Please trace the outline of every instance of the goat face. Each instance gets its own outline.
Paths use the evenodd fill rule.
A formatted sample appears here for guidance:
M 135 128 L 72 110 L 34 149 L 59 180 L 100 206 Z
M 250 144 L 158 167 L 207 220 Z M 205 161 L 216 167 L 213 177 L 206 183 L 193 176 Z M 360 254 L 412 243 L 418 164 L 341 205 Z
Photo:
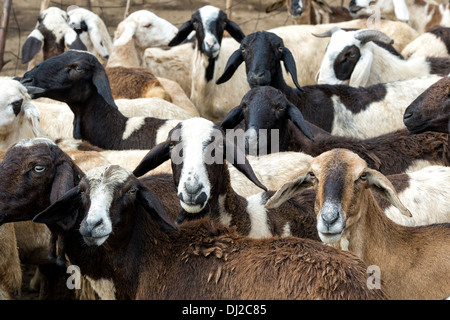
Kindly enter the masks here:
M 6 135 L 19 128 L 19 123 L 20 116 L 24 116 L 24 110 L 25 106 L 29 103 L 30 98 L 25 87 L 21 85 L 18 81 L 14 80 L 0 80 L 0 86 L 2 89 L 2 94 L 0 98 L 0 135 Z
M 271 152 L 286 151 L 286 144 L 289 138 L 289 119 L 306 136 L 313 141 L 313 137 L 303 116 L 297 107 L 290 102 L 281 91 L 269 86 L 263 86 L 251 89 L 243 98 L 240 105 L 232 110 L 221 123 L 222 129 L 231 129 L 235 127 L 243 120 L 245 131 L 245 148 L 247 154 L 255 155 L 258 149 L 260 155 L 267 152 Z
M 450 130 L 450 77 L 445 77 L 431 86 L 415 99 L 406 109 L 404 115 L 404 123 L 410 132 L 415 133 L 421 133 L 425 131 L 434 131 L 448 133 Z
M 57 148 L 51 140 L 40 138 L 23 140 L 8 149 L 0 166 L 0 223 L 29 220 L 50 204 L 50 199 L 53 183 L 57 174 L 57 154 L 54 149 Z M 59 185 L 55 188 L 63 188 L 63 185 Z
M 69 50 L 60 55 L 44 61 L 31 70 L 25 73 L 20 82 L 26 87 L 33 86 L 43 89 L 43 93 L 35 94 L 33 98 L 43 97 L 47 97 L 70 104 L 72 103 L 79 104 L 85 102 L 95 91 L 103 97 L 110 105 L 115 106 L 110 89 L 108 80 L 105 71 L 103 67 L 95 56 L 87 52 L 73 50 Z
M 302 14 L 304 10 L 304 2 L 307 3 L 307 1 L 311 1 L 309 0 L 290 0 L 291 3 L 289 7 L 289 14 L 294 18 L 300 17 Z
M 409 21 L 409 11 L 407 6 L 405 0 L 351 0 L 349 4 L 349 11 L 352 17 L 355 18 L 365 16 L 379 15 L 390 18 L 395 14 L 395 16 L 398 20 L 405 21 Z
M 114 240 L 110 240 L 111 243 L 117 243 L 120 247 L 129 236 L 133 225 L 130 221 L 135 217 L 137 205 L 143 207 L 163 229 L 176 230 L 165 214 L 162 205 L 154 193 L 141 184 L 129 171 L 117 165 L 105 165 L 90 169 L 81 180 L 79 184 L 67 192 L 54 203 L 35 217 L 33 221 L 47 224 L 64 219 L 68 209 L 78 209 L 81 221 L 79 231 L 87 245 L 94 246 L 101 246 L 114 232 Z

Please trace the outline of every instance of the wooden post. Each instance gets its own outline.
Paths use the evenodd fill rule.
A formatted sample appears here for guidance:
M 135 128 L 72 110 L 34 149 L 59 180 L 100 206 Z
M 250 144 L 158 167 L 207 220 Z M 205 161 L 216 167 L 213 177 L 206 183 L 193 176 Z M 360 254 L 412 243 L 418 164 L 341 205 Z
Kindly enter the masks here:
M 230 18 L 231 20 L 232 10 L 232 5 L 233 1 L 231 0 L 226 0 L 225 12 L 227 15 L 229 20 Z
M 131 0 L 127 0 L 125 11 L 124 15 L 124 19 L 126 19 L 129 13 L 130 6 L 131 4 Z
M 7 29 L 8 29 L 9 16 L 12 0 L 4 0 L 4 4 L 1 18 L 0 27 L 0 71 L 1 71 L 3 67 L 9 60 L 5 62 L 3 60 L 6 42 Z

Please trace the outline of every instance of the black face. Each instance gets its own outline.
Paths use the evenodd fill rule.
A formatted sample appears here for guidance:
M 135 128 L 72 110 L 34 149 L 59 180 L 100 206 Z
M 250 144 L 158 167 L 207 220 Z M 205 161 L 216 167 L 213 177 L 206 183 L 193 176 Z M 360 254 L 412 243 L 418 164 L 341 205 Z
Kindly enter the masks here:
M 434 84 L 412 102 L 405 111 L 403 120 L 405 125 L 411 133 L 421 133 L 427 131 L 434 131 L 438 132 L 449 133 L 450 117 L 450 77 L 445 77 Z
M 241 44 L 241 51 L 245 62 L 248 82 L 251 88 L 258 86 L 262 86 L 271 85 L 273 79 L 273 75 L 281 73 L 281 63 L 284 45 L 282 39 L 273 34 L 269 35 L 264 32 L 256 32 L 245 37 Z
M 357 46 L 353 45 L 345 47 L 342 51 L 337 57 L 334 62 L 334 69 L 336 76 L 339 80 L 349 80 L 352 74 L 355 67 L 361 56 L 360 50 Z
M 98 62 L 96 58 L 90 54 L 77 51 L 68 51 L 62 54 L 44 61 L 31 70 L 26 73 L 20 82 L 25 86 L 32 86 L 45 89 L 43 93 L 36 94 L 33 98 L 48 97 L 59 101 L 68 102 L 81 102 L 86 100 L 91 94 L 92 81 L 93 73 L 93 69 L 97 67 Z

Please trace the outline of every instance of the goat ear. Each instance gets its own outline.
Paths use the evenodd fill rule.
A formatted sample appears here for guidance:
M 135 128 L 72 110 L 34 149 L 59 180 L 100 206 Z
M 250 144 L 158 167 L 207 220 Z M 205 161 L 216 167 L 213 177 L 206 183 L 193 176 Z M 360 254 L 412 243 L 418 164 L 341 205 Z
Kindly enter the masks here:
M 226 158 L 227 162 L 231 164 L 242 173 L 251 181 L 257 186 L 267 192 L 267 189 L 258 179 L 246 157 L 244 151 L 243 153 L 239 147 L 233 142 L 225 138 L 224 149 L 224 158 Z
M 367 179 L 368 183 L 372 190 L 376 191 L 378 193 L 383 196 L 404 215 L 408 217 L 412 217 L 410 211 L 403 205 L 398 197 L 394 187 L 388 179 L 382 174 L 378 171 L 371 169 L 366 169 Z
M 366 86 L 368 82 L 371 68 L 373 60 L 373 55 L 370 49 L 364 46 L 361 50 L 361 57 L 357 62 L 355 67 L 350 77 L 349 85 L 353 87 Z
M 175 46 L 183 42 L 189 35 L 193 30 L 194 32 L 193 22 L 194 21 L 190 20 L 186 22 L 179 28 L 178 32 L 173 39 L 169 42 L 168 46 L 171 47 L 171 46 Z
M 297 73 L 295 60 L 290 50 L 285 47 L 284 46 L 282 53 L 282 62 L 283 60 L 285 66 L 286 72 L 290 73 L 293 81 L 298 90 L 303 91 L 304 91 L 299 84 L 297 78 Z
M 75 187 L 71 189 L 55 202 L 34 217 L 32 221 L 39 223 L 44 223 L 48 225 L 58 224 L 69 218 L 70 221 L 75 221 L 77 212 L 80 205 L 81 194 L 79 186 L 75 186 Z
M 89 20 L 85 21 L 85 22 L 89 27 L 88 31 L 89 37 L 94 47 L 97 51 L 103 58 L 108 59 L 110 54 L 109 49 L 105 44 L 110 43 L 110 38 L 108 39 L 104 39 L 104 37 L 109 37 L 109 34 L 104 34 L 97 25 L 96 23 Z
M 170 159 L 170 146 L 169 142 L 162 142 L 150 150 L 144 157 L 138 165 L 134 170 L 133 173 L 136 177 L 140 177 L 149 171 L 157 167 L 166 161 Z
M 171 222 L 167 216 L 161 203 L 157 196 L 151 191 L 145 187 L 141 185 L 137 193 L 137 200 L 140 205 L 154 218 L 157 224 L 166 230 L 173 231 L 178 231 L 177 227 Z
M 304 190 L 313 186 L 308 170 L 304 170 L 295 178 L 286 183 L 279 189 L 276 192 L 267 202 L 264 207 L 270 209 L 278 207 L 291 198 L 295 195 L 303 191 Z
M 120 23 L 116 31 L 115 35 L 115 39 L 113 45 L 116 46 L 122 46 L 126 44 L 132 40 L 136 30 L 136 23 L 135 23 L 131 21 L 125 21 Z
M 240 65 L 244 60 L 242 53 L 240 48 L 234 52 L 233 53 L 229 58 L 225 67 L 223 74 L 216 80 L 216 84 L 220 84 L 225 82 L 229 80 L 233 75 Z
M 239 105 L 231 110 L 222 121 L 220 124 L 220 126 L 223 130 L 235 128 L 244 118 L 242 107 L 243 106 Z
M 24 107 L 24 114 L 25 118 L 29 123 L 33 133 L 35 137 L 39 137 L 43 135 L 42 134 L 40 128 L 39 112 L 33 107 L 30 107 L 30 105 L 28 105 Z
M 297 126 L 302 133 L 312 141 L 314 141 L 314 139 L 313 135 L 308 128 L 307 123 L 304 118 L 301 112 L 296 106 L 289 102 L 288 104 L 288 108 L 287 112 L 290 120 Z
M 92 78 L 93 83 L 96 88 L 98 93 L 99 93 L 108 104 L 116 109 L 118 109 L 117 105 L 115 103 L 111 90 L 108 78 L 104 68 L 98 60 L 99 59 L 95 58 L 96 61 Z
M 237 42 L 241 43 L 242 39 L 246 36 L 245 35 L 241 29 L 238 24 L 228 19 L 227 18 L 225 28 L 224 28 Z
M 312 0 L 312 4 L 315 5 L 316 5 L 321 9 L 330 14 L 333 14 L 333 11 L 329 4 L 326 1 L 322 0 Z
M 67 48 L 70 49 L 78 50 L 87 51 L 87 47 L 85 45 L 81 40 L 79 36 L 73 29 L 69 28 L 66 32 L 64 36 L 64 40 Z
M 272 4 L 267 7 L 265 11 L 266 13 L 270 13 L 277 10 L 283 6 L 285 2 L 285 0 L 279 0 Z
M 398 20 L 405 21 L 409 21 L 409 11 L 407 6 L 404 0 L 393 0 L 394 10 L 396 16 Z
M 37 29 L 36 29 L 32 31 L 32 32 L 27 38 L 22 48 L 22 52 L 21 63 L 23 64 L 27 63 L 33 59 L 39 52 L 41 49 L 43 45 L 43 41 L 44 37 L 41 32 Z

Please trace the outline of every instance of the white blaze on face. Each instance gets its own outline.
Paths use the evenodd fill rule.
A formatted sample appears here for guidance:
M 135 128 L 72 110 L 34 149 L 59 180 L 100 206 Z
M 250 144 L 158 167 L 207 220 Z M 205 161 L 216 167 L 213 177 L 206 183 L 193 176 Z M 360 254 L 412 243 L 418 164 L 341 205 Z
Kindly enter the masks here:
M 213 52 L 213 56 L 214 58 L 219 54 L 220 46 L 219 42 L 215 34 L 212 33 L 209 27 L 209 25 L 218 19 L 219 14 L 220 10 L 218 8 L 211 6 L 205 6 L 201 8 L 200 7 L 199 11 L 205 35 L 204 42 L 204 47 Z
M 355 45 L 359 45 L 360 41 L 354 38 L 355 31 L 347 32 L 343 30 L 335 31 L 331 37 L 318 74 L 317 83 L 320 84 L 348 84 L 350 80 L 341 80 L 337 78 L 334 68 L 334 63 L 339 54 L 342 52 L 345 47 Z
M 86 179 L 88 180 L 90 188 L 90 207 L 85 220 L 88 229 L 91 230 L 91 240 L 98 246 L 104 243 L 104 242 L 112 231 L 112 224 L 109 211 L 114 197 L 115 190 L 121 187 L 126 180 L 130 177 L 131 173 L 127 170 L 121 167 L 114 165 L 104 165 L 92 169 L 86 173 Z
M 205 193 L 208 200 L 210 195 L 210 184 L 206 167 L 204 152 L 205 147 L 210 140 L 214 130 L 213 124 L 211 121 L 201 118 L 192 118 L 182 122 L 181 131 L 182 148 L 183 152 L 182 163 L 182 168 L 179 181 L 178 190 L 178 194 L 182 193 L 187 198 L 187 194 L 185 186 L 188 181 L 196 181 L 203 186 L 201 191 Z M 181 205 L 187 212 L 194 213 L 200 212 L 203 209 L 207 202 L 207 201 L 202 205 L 189 205 L 180 200 Z

